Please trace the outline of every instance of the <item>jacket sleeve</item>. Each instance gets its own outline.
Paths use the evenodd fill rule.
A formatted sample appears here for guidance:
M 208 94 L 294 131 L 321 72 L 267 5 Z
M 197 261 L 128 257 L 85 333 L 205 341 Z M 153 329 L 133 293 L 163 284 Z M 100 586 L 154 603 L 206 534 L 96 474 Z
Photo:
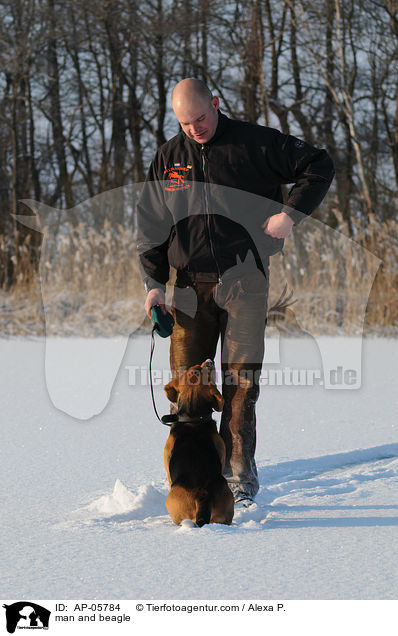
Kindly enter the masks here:
M 169 278 L 169 267 L 168 254 L 169 238 L 173 223 L 172 217 L 164 199 L 161 174 L 162 168 L 161 153 L 158 151 L 150 166 L 137 206 L 137 247 L 141 274 L 147 290 L 158 288 L 165 290 L 165 286 Z
M 305 142 L 291 135 L 285 135 L 274 129 L 271 129 L 271 144 L 267 144 L 267 160 L 272 170 L 278 174 L 281 179 L 281 183 L 295 183 L 289 192 L 287 205 L 291 209 L 285 209 L 296 225 L 318 207 L 329 189 L 335 173 L 333 163 L 326 150 L 316 148 Z

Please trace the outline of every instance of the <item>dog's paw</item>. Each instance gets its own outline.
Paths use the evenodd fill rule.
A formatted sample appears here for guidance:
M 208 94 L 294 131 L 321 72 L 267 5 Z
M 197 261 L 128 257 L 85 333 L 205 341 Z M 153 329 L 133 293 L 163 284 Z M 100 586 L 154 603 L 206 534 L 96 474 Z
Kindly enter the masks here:
M 180 525 L 181 527 L 190 528 L 195 528 L 199 527 L 196 523 L 189 519 L 185 519 L 181 521 Z

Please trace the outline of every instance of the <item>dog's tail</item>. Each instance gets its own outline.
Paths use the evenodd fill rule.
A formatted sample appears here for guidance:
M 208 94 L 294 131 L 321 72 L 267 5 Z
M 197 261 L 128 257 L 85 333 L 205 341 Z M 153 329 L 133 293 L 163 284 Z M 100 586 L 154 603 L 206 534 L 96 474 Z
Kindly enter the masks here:
M 196 513 L 196 522 L 197 526 L 201 527 L 205 524 L 209 524 L 211 515 L 211 505 L 210 494 L 206 488 L 199 488 L 196 493 L 195 499 L 197 508 Z

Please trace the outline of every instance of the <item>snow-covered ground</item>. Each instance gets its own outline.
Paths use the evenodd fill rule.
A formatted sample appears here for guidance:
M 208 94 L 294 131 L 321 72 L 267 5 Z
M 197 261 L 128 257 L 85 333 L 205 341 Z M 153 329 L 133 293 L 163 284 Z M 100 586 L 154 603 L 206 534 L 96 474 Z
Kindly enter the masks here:
M 118 373 L 117 368 L 127 342 L 106 340 L 85 341 L 58 339 L 47 342 L 41 340 L 13 339 L 0 341 L 1 378 L 2 560 L 1 598 L 50 599 L 396 599 L 398 591 L 398 394 L 398 341 L 378 338 L 363 341 L 361 387 L 353 390 L 328 390 L 321 386 L 263 386 L 258 404 L 257 459 L 261 489 L 251 509 L 237 508 L 232 526 L 210 525 L 201 529 L 176 527 L 171 521 L 163 504 L 167 494 L 162 452 L 169 431 L 156 420 L 151 403 L 149 386 L 131 385 L 132 377 L 126 366 L 147 366 L 150 342 L 148 335 L 130 338 Z M 313 341 L 285 339 L 279 343 L 284 366 L 318 368 L 321 362 Z M 167 370 L 167 341 L 157 340 L 153 367 Z M 164 414 L 168 407 L 161 385 L 154 387 L 159 411 Z M 333 350 L 346 357 L 349 339 L 333 338 Z M 83 417 L 99 412 L 88 420 L 70 416 L 76 411 Z M 275 342 L 269 341 L 268 351 L 275 349 Z

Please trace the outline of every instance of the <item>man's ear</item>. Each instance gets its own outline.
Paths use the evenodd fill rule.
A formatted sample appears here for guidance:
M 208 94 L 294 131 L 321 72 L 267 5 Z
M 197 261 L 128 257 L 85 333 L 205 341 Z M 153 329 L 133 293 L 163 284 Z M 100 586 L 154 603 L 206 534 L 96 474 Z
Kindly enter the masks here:
M 210 389 L 210 392 L 212 396 L 212 405 L 215 411 L 222 411 L 224 403 L 224 400 L 217 388 L 212 386 Z
M 166 394 L 166 395 L 170 402 L 175 403 L 177 402 L 179 390 L 178 385 L 178 379 L 176 378 L 172 380 L 163 388 Z
M 212 104 L 215 108 L 217 111 L 219 108 L 219 98 L 217 96 L 213 96 L 211 99 L 211 102 Z

